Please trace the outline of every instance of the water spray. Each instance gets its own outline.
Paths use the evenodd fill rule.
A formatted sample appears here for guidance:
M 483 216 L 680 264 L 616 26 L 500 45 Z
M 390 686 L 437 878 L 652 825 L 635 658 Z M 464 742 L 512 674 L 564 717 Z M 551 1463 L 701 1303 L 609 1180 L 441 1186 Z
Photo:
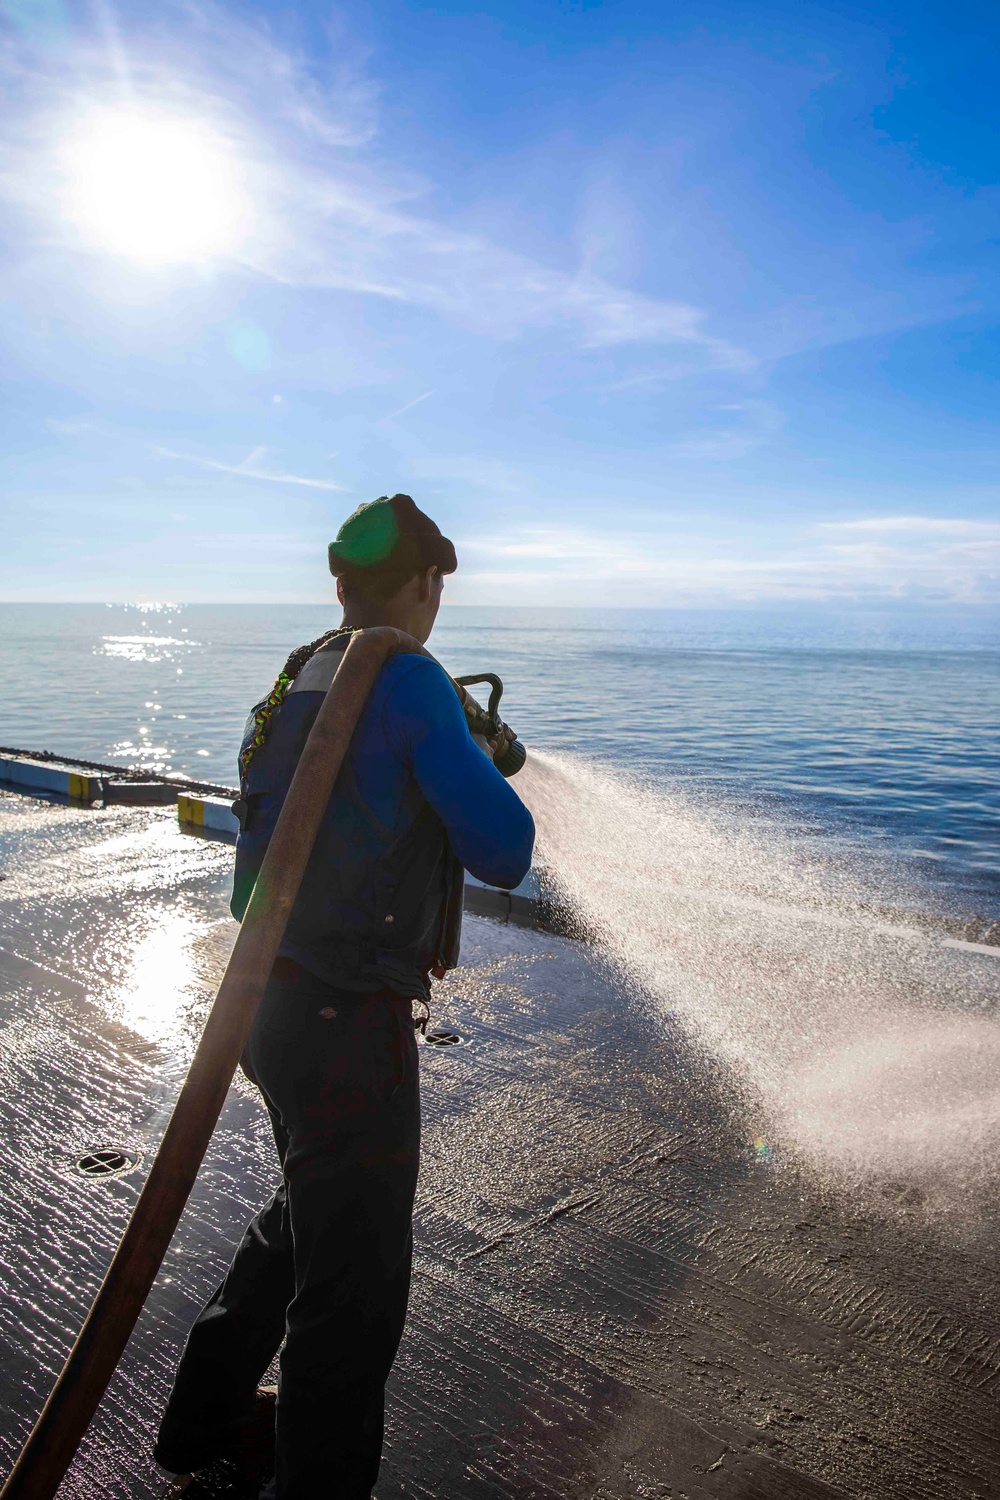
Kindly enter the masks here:
M 885 1184 L 904 1183 L 953 1222 L 995 1196 L 1000 1156 L 1000 1032 L 994 958 L 963 958 L 905 915 L 906 891 L 881 883 L 882 905 L 898 908 L 893 916 L 873 909 L 870 868 L 805 858 L 779 827 L 696 800 L 682 790 L 652 786 L 581 757 L 533 751 L 521 791 L 537 822 L 537 850 L 556 900 L 572 912 L 574 929 L 594 943 L 619 970 L 632 997 L 665 1024 L 682 1026 L 710 1069 L 732 1083 L 759 1163 L 770 1166 L 793 1156 L 810 1164 L 831 1186 L 880 1198 Z

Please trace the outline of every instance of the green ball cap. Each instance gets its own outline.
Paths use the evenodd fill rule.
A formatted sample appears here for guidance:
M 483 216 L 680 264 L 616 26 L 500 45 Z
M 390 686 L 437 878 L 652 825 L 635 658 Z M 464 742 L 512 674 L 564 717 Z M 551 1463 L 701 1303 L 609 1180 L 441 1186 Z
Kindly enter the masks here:
M 371 568 L 383 564 L 413 568 L 414 573 L 424 567 L 436 566 L 444 573 L 453 573 L 458 566 L 454 547 L 431 519 L 418 509 L 410 496 L 398 494 L 363 504 L 342 524 L 335 540 L 329 544 L 329 569 L 336 577 L 349 570 Z
M 342 562 L 350 567 L 367 567 L 386 561 L 392 552 L 399 538 L 399 525 L 390 502 L 384 498 L 360 506 L 342 525 L 331 548 Z

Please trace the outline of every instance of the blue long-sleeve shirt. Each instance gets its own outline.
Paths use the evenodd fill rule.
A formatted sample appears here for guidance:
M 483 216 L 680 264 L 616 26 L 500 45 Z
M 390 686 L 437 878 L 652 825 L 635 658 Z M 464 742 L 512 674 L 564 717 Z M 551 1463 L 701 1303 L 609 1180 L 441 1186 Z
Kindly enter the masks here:
M 364 714 L 352 753 L 355 778 L 362 796 L 386 825 L 397 826 L 409 809 L 411 780 L 443 823 L 454 851 L 461 864 L 483 883 L 507 889 L 519 884 L 530 867 L 534 836 L 533 819 L 513 788 L 474 741 L 455 691 L 439 664 L 421 656 L 398 655 L 390 659 L 379 680 L 371 714 Z
M 520 882 L 530 867 L 535 827 L 525 805 L 472 738 L 454 688 L 439 665 L 425 656 L 398 654 L 390 657 L 377 679 L 362 715 L 319 833 L 281 950 L 332 982 L 371 988 L 377 980 L 414 993 L 426 993 L 426 970 L 439 960 L 434 950 L 454 879 L 446 872 L 454 857 L 480 881 L 508 889 Z M 238 842 L 233 912 L 240 917 L 302 749 L 346 643 L 337 639 L 307 662 L 268 728 L 267 740 L 251 760 L 245 791 L 249 812 Z M 424 976 L 417 990 L 411 989 L 421 969 Z

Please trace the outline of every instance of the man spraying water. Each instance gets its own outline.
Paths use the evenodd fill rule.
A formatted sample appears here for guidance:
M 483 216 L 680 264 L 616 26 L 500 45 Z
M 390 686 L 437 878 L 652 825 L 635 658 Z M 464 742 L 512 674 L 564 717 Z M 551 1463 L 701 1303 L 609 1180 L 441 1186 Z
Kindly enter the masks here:
M 184 1477 L 232 1454 L 275 1415 L 257 1385 L 282 1342 L 276 1413 L 275 1478 L 266 1493 L 285 1500 L 369 1500 L 381 1457 L 385 1384 L 402 1334 L 410 1279 L 413 1203 L 419 1158 L 419 1086 L 412 1004 L 430 999 L 429 978 L 457 964 L 463 866 L 487 884 L 511 888 L 530 866 L 534 829 L 529 813 L 492 762 L 509 748 L 508 734 L 475 744 L 452 682 L 431 657 L 391 655 L 375 683 L 328 806 L 244 1055 L 243 1068 L 259 1088 L 270 1113 L 283 1183 L 247 1229 L 225 1278 L 190 1331 L 157 1441 L 154 1458 L 167 1471 Z M 233 912 L 241 919 L 303 746 L 345 648 L 356 629 L 390 625 L 426 642 L 438 612 L 445 577 L 458 567 L 453 545 L 406 495 L 362 505 L 342 526 L 329 554 L 344 612 L 341 627 L 291 655 L 271 694 L 252 711 L 240 755 L 241 791 Z

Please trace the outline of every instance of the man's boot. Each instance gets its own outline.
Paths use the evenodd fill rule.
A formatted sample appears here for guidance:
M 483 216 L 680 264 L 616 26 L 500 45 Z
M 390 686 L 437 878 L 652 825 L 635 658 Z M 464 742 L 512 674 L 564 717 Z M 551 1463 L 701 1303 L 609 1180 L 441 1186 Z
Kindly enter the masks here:
M 218 1442 L 197 1450 L 161 1437 L 154 1449 L 154 1462 L 171 1484 L 166 1494 L 171 1497 L 185 1493 L 194 1499 L 202 1490 L 201 1479 L 216 1463 L 224 1462 L 233 1466 L 235 1481 L 240 1491 L 254 1497 L 274 1472 L 276 1386 L 258 1386 L 256 1409 L 253 1417 Z

